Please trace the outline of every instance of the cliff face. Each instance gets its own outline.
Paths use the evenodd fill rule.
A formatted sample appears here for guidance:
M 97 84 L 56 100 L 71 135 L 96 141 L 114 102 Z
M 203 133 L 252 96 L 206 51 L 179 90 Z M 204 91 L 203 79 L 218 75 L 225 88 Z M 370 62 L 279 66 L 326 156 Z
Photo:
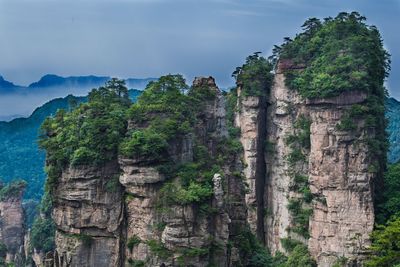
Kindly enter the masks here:
M 212 198 L 202 203 L 179 203 L 163 205 L 161 198 L 162 194 L 169 194 L 162 189 L 167 181 L 166 174 L 161 171 L 160 163 L 151 158 L 119 156 L 118 162 L 110 162 L 101 167 L 79 166 L 64 169 L 54 192 L 53 217 L 57 228 L 56 235 L 56 248 L 54 259 L 54 266 L 127 266 L 136 264 L 148 266 L 207 266 L 213 263 L 219 266 L 235 266 L 242 261 L 239 250 L 231 241 L 241 234 L 246 225 L 246 207 L 244 199 L 244 185 L 238 172 L 242 170 L 240 155 L 227 154 L 218 172 L 212 173 Z M 202 94 L 205 89 L 213 95 L 201 103 L 202 107 L 197 114 L 193 132 L 173 139 L 168 142 L 167 155 L 175 166 L 194 163 L 195 151 L 200 148 L 211 157 L 217 157 L 222 146 L 228 135 L 226 116 L 226 99 L 217 87 L 213 78 L 196 78 L 193 84 L 193 92 Z M 136 123 L 129 120 L 127 132 L 147 127 L 148 122 Z M 178 186 L 180 177 L 168 178 L 169 183 Z M 211 251 L 212 246 L 219 248 Z
M 123 220 L 122 189 L 118 183 L 119 169 L 117 162 L 111 162 L 102 167 L 71 167 L 65 170 L 60 178 L 56 191 L 57 198 L 54 202 L 53 217 L 57 228 L 55 240 L 56 244 L 56 250 L 54 254 L 55 266 L 117 266 L 121 265 L 122 257 L 120 248 L 122 240 L 122 229 L 121 224 Z
M 228 251 L 228 243 L 231 237 L 238 234 L 236 229 L 244 224 L 246 216 L 242 184 L 237 182 L 238 178 L 231 174 L 232 170 L 237 169 L 241 164 L 237 157 L 232 155 L 229 162 L 223 166 L 222 173 L 215 173 L 213 179 L 213 197 L 206 210 L 200 211 L 199 204 L 188 204 L 184 205 L 174 204 L 160 209 L 160 189 L 166 178 L 157 168 L 151 160 L 120 158 L 120 162 L 123 172 L 119 179 L 129 196 L 125 199 L 126 207 L 126 236 L 127 240 L 126 255 L 127 264 L 134 262 L 145 262 L 147 266 L 208 266 L 213 263 L 219 266 L 228 266 L 241 260 L 236 250 Z M 194 90 L 203 90 L 207 88 L 216 94 L 214 98 L 206 102 L 201 112 L 197 114 L 197 120 L 194 133 L 186 135 L 169 143 L 168 151 L 175 164 L 183 164 L 193 162 L 195 145 L 205 146 L 212 156 L 216 154 L 217 147 L 223 138 L 227 137 L 225 98 L 216 86 L 213 78 L 196 78 L 193 84 Z M 210 252 L 208 248 L 218 243 L 219 250 Z M 130 127 L 136 128 L 139 126 L 129 123 Z M 175 179 L 171 182 L 176 185 L 179 181 Z M 232 200 L 227 203 L 228 197 Z M 208 215 L 203 213 L 213 212 Z M 154 247 L 159 246 L 159 251 Z
M 23 266 L 25 257 L 24 248 L 24 235 L 25 231 L 24 220 L 24 214 L 22 206 L 22 197 L 23 187 L 21 188 L 16 188 L 16 190 L 10 191 L 3 196 L 0 202 L 0 237 L 2 258 L 5 255 L 4 261 L 8 263 L 15 263 L 16 266 Z M 8 185 L 9 189 L 10 185 Z
M 247 222 L 252 232 L 260 239 L 264 240 L 264 196 L 265 174 L 265 167 L 264 148 L 266 128 L 266 98 L 263 96 L 243 96 L 240 85 L 237 90 L 238 99 L 237 106 L 237 110 L 235 118 L 235 124 L 240 130 L 240 141 L 243 147 L 243 159 L 244 167 L 243 172 L 247 189 L 245 200 L 247 208 Z M 266 92 L 269 89 L 265 88 Z
M 65 168 L 56 185 L 53 215 L 57 229 L 54 266 L 210 266 L 251 266 L 249 255 L 258 248 L 253 242 L 245 248 L 251 233 L 274 254 L 279 251 L 289 253 L 284 241 L 294 241 L 304 245 L 319 266 L 331 266 L 341 258 L 346 258 L 349 266 L 359 266 L 365 255 L 374 221 L 373 194 L 376 172 L 371 169 L 372 161 L 365 138 L 374 138 L 374 132 L 365 128 L 365 118 L 359 118 L 351 130 L 339 130 L 338 126 L 354 104 L 365 105 L 366 94 L 359 92 L 345 93 L 333 98 L 306 100 L 285 85 L 285 66 L 279 65 L 272 86 L 266 95 L 246 95 L 241 85 L 238 86 L 234 110 L 230 110 L 227 103 L 229 98 L 218 89 L 213 78 L 195 78 L 191 91 L 194 96 L 207 90 L 213 97 L 203 98 L 194 120 L 193 131 L 169 139 L 164 157 L 171 161 L 161 162 L 153 157 L 119 155 L 118 159 L 97 167 L 82 166 Z M 194 168 L 211 158 L 216 166 L 208 166 L 207 174 L 210 178 L 211 197 L 202 199 L 181 184 L 186 172 L 171 177 L 163 168 Z M 146 114 L 146 120 L 129 120 L 127 132 L 148 129 L 151 118 L 159 116 L 167 119 L 167 114 Z M 239 130 L 241 148 L 229 137 L 232 131 L 227 113 L 233 113 L 234 124 Z M 199 150 L 207 156 L 199 159 Z M 234 146 L 236 150 L 225 150 Z M 208 194 L 206 189 L 202 188 L 204 194 Z
M 311 255 L 315 258 L 319 266 L 331 266 L 341 257 L 347 258 L 349 263 L 355 264 L 365 256 L 366 248 L 370 243 L 369 236 L 373 228 L 374 220 L 373 193 L 376 174 L 368 168 L 372 165 L 369 155 L 369 149 L 365 141 L 368 137 L 373 139 L 374 133 L 361 128 L 365 123 L 365 118 L 360 118 L 356 123 L 362 130 L 343 131 L 338 129 L 338 125 L 353 104 L 362 104 L 366 99 L 366 94 L 359 92 L 345 93 L 337 97 L 322 99 L 304 100 L 294 91 L 287 88 L 284 81 L 285 77 L 282 69 L 278 69 L 271 91 L 267 125 L 267 137 L 272 146 L 267 158 L 267 208 L 271 214 L 266 221 L 266 236 L 268 247 L 273 251 L 283 250 L 281 239 L 289 237 L 307 244 Z M 305 226 L 310 234 L 303 235 L 294 229 L 296 222 L 290 209 L 292 199 L 304 198 L 304 192 L 299 192 L 296 179 L 300 175 L 307 179 L 306 183 L 309 187 L 313 199 L 308 204 L 303 202 L 303 208 L 311 209 L 311 216 Z M 298 162 L 293 162 L 293 146 L 287 142 L 290 136 L 299 135 L 296 125 L 300 118 L 307 118 L 309 135 L 309 146 L 301 148 L 302 154 L 302 160 Z

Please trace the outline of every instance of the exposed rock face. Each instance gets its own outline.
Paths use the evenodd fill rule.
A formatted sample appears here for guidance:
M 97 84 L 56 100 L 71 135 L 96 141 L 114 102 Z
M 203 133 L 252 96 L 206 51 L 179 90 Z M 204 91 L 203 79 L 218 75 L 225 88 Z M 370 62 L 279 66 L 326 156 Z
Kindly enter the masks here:
M 64 171 L 62 176 L 59 181 L 55 194 L 57 198 L 54 204 L 53 217 L 57 228 L 56 237 L 55 266 L 119 266 L 122 260 L 122 256 L 120 252 L 121 240 L 121 225 L 123 218 L 122 193 L 121 188 L 117 182 L 113 187 L 113 179 L 118 179 L 119 173 L 119 168 L 116 162 L 111 162 L 105 166 L 97 168 L 84 166 L 75 168 L 71 167 Z
M 357 264 L 363 257 L 366 248 L 369 244 L 369 236 L 373 228 L 374 219 L 373 202 L 372 194 L 375 174 L 367 170 L 371 163 L 368 157 L 368 147 L 363 141 L 367 134 L 372 138 L 374 133 L 338 131 L 337 126 L 345 112 L 352 104 L 361 103 L 366 99 L 366 95 L 362 93 L 356 93 L 344 94 L 336 98 L 305 100 L 301 99 L 296 92 L 287 88 L 284 82 L 284 74 L 278 70 L 270 96 L 270 106 L 268 110 L 267 133 L 268 139 L 273 145 L 272 153 L 267 154 L 267 208 L 270 214 L 266 221 L 266 237 L 268 246 L 272 252 L 283 249 L 280 240 L 289 236 L 308 244 L 311 255 L 317 260 L 318 266 L 332 266 L 340 256 L 349 259 L 349 264 Z M 293 171 L 297 171 L 308 177 L 311 191 L 315 198 L 311 204 L 313 212 L 310 218 L 309 227 L 310 238 L 306 239 L 290 232 L 292 217 L 287 207 L 289 198 L 297 195 L 291 189 Z M 290 148 L 285 142 L 285 137 L 295 132 L 294 125 L 299 116 L 305 116 L 311 120 L 310 138 L 311 144 L 310 150 L 305 152 L 306 162 L 290 166 L 287 159 L 290 153 Z M 359 122 L 361 126 L 364 122 L 361 118 Z
M 339 103 L 332 108 L 328 105 L 316 107 L 310 106 L 312 119 L 311 132 L 311 150 L 309 160 L 309 168 L 310 186 L 312 193 L 326 200 L 322 201 L 315 201 L 313 207 L 313 215 L 310 221 L 310 233 L 309 248 L 311 253 L 317 260 L 320 266 L 332 266 L 339 256 L 346 257 L 352 263 L 359 261 L 366 251 L 366 247 L 370 244 L 369 237 L 374 225 L 373 188 L 375 174 L 368 169 L 372 163 L 369 158 L 369 149 L 364 140 L 368 137 L 374 137 L 372 132 L 356 132 L 350 133 L 337 130 L 336 126 L 348 105 L 361 102 L 363 98 L 355 98 L 352 103 L 348 99 L 344 101 L 344 105 Z M 364 124 L 363 118 L 357 123 Z
M 239 85 L 235 126 L 240 128 L 243 153 L 231 154 L 218 172 L 213 174 L 213 196 L 207 206 L 211 211 L 207 216 L 201 215 L 199 204 L 174 204 L 167 207 L 160 205 L 160 190 L 165 182 L 177 185 L 178 179 L 165 177 L 153 159 L 120 157 L 102 167 L 70 167 L 64 171 L 56 189 L 53 216 L 57 227 L 54 266 L 127 266 L 135 262 L 151 266 L 232 266 L 244 265 L 239 249 L 231 242 L 248 228 L 274 253 L 285 250 L 280 242 L 284 238 L 292 238 L 308 246 L 310 253 L 321 267 L 332 266 L 339 257 L 349 258 L 349 264 L 360 265 L 374 224 L 373 187 L 375 175 L 370 169 L 369 149 L 363 141 L 367 135 L 373 138 L 373 133 L 365 131 L 346 132 L 338 130 L 337 125 L 351 105 L 365 101 L 366 94 L 354 92 L 331 98 L 307 100 L 300 97 L 297 92 L 286 87 L 283 69 L 295 69 L 302 68 L 285 61 L 277 71 L 269 96 L 240 96 L 241 89 Z M 215 98 L 204 101 L 204 108 L 199 112 L 193 132 L 176 138 L 168 143 L 168 157 L 176 164 L 194 162 L 195 146 L 199 144 L 207 149 L 212 156 L 217 155 L 219 142 L 228 135 L 225 97 L 217 87 L 213 78 L 195 78 L 193 85 L 196 91 L 206 87 L 216 93 Z M 313 211 L 306 228 L 308 236 L 292 230 L 295 225 L 294 217 L 288 207 L 291 199 L 299 199 L 303 196 L 294 186 L 294 173 L 307 178 L 306 183 L 314 198 L 304 205 Z M 298 135 L 300 130 L 296 124 L 301 117 L 309 119 L 309 144 L 301 149 L 302 160 L 291 163 L 293 148 L 288 143 L 288 137 Z M 146 121 L 139 125 L 130 120 L 128 130 L 146 127 Z M 220 248 L 211 252 L 200 253 L 215 244 Z M 184 258 L 184 253 L 195 248 L 196 253 Z M 357 123 L 361 126 L 365 123 L 361 118 Z M 108 186 L 117 179 L 113 187 Z
M 240 138 L 244 150 L 243 159 L 245 166 L 243 170 L 246 184 L 248 188 L 245 199 L 248 210 L 247 221 L 253 233 L 257 235 L 260 240 L 264 242 L 264 197 L 265 175 L 265 166 L 264 151 L 266 124 L 266 98 L 263 96 L 248 96 L 242 95 L 242 91 L 239 84 L 238 91 L 238 111 L 235 118 L 235 125 L 240 128 L 241 133 Z M 265 92 L 269 89 L 265 87 Z
M 22 266 L 24 258 L 24 234 L 25 234 L 23 209 L 22 206 L 22 190 L 19 192 L 15 192 L 15 194 L 8 196 L 0 202 L 0 240 L 5 246 L 7 250 L 6 259 L 5 259 L 7 263 L 14 263 L 18 266 Z
M 230 262 L 226 246 L 230 236 L 229 226 L 232 221 L 228 214 L 228 210 L 232 211 L 235 224 L 241 219 L 240 224 L 244 222 L 245 215 L 238 219 L 237 208 L 234 204 L 230 209 L 226 206 L 225 199 L 227 192 L 223 191 L 224 186 L 229 180 L 222 181 L 220 174 L 215 174 L 213 179 L 215 195 L 212 206 L 218 211 L 211 220 L 200 213 L 198 205 L 175 205 L 168 207 L 168 211 L 161 212 L 157 209 L 159 190 L 165 178 L 153 165 L 151 161 L 121 158 L 119 162 L 123 171 L 120 177 L 120 181 L 130 195 L 126 200 L 126 229 L 127 243 L 131 240 L 140 240 L 136 246 L 126 248 L 126 261 L 139 260 L 146 262 L 146 266 L 176 266 L 180 264 L 186 266 L 206 266 L 215 261 L 218 266 L 226 266 Z M 206 78 L 195 78 L 193 85 L 198 91 L 205 87 L 215 91 L 216 99 L 205 103 L 205 107 L 199 115 L 200 119 L 195 127 L 195 135 L 212 153 L 216 148 L 216 143 L 218 139 L 227 135 L 225 116 L 225 100 L 212 77 Z M 194 136 L 190 134 L 170 143 L 169 152 L 175 163 L 191 162 L 193 158 L 193 144 Z M 204 249 L 211 245 L 212 240 L 221 244 L 221 251 L 215 255 L 202 255 L 187 257 L 182 257 L 182 251 L 190 249 Z M 149 245 L 151 242 L 161 244 L 172 253 L 172 257 L 164 258 L 160 255 L 156 255 Z M 129 127 L 136 127 L 131 122 Z M 229 188 L 235 188 L 231 184 Z
M 279 72 L 275 75 L 274 81 L 269 100 L 270 104 L 268 108 L 267 131 L 267 141 L 271 144 L 266 156 L 267 162 L 267 183 L 266 196 L 267 208 L 270 216 L 267 216 L 265 229 L 266 231 L 266 238 L 268 246 L 272 252 L 280 251 L 284 251 L 280 239 L 289 237 L 288 230 L 291 224 L 291 216 L 287 207 L 289 202 L 289 198 L 295 194 L 290 188 L 292 181 L 291 173 L 295 171 L 303 171 L 307 166 L 301 163 L 291 167 L 287 159 L 291 151 L 290 147 L 286 144 L 286 138 L 295 132 L 294 125 L 297 117 L 303 114 L 302 103 L 301 99 L 296 92 L 287 88 L 284 83 L 284 75 Z

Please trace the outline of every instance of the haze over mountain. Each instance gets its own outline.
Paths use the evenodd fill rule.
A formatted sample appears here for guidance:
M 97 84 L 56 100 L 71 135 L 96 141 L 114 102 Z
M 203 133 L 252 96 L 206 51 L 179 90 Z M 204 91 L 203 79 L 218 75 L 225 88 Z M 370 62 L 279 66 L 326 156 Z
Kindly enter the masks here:
M 96 76 L 92 75 L 84 76 L 77 76 L 63 77 L 52 74 L 46 74 L 39 81 L 31 83 L 30 85 L 26 86 L 17 85 L 1 76 L 0 77 L 0 121 L 9 121 L 15 118 L 28 116 L 37 107 L 42 105 L 52 99 L 65 96 L 71 94 L 78 96 L 85 96 L 90 89 L 101 86 L 111 78 L 107 76 Z M 125 80 L 128 88 L 141 90 L 146 86 L 149 81 L 157 80 L 154 78 L 146 78 L 142 79 L 136 78 L 129 78 Z

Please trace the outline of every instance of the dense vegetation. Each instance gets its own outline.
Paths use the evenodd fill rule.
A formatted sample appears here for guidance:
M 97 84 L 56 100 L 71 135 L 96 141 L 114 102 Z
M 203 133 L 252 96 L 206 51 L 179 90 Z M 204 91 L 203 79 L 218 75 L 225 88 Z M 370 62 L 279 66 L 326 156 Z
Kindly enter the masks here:
M 12 198 L 17 198 L 22 194 L 25 189 L 27 184 L 25 181 L 21 180 L 17 180 L 4 185 L 0 184 L 0 201 L 3 201 Z M 2 183 L 1 180 L 0 183 Z
M 88 102 L 83 104 L 69 112 L 63 110 L 59 110 L 54 117 L 48 118 L 44 121 L 41 128 L 42 132 L 41 138 L 39 143 L 41 148 L 45 149 L 47 153 L 46 162 L 46 170 L 48 177 L 46 183 L 46 189 L 51 195 L 58 178 L 62 170 L 69 164 L 77 166 L 85 164 L 94 165 L 98 165 L 117 157 L 119 143 L 126 130 L 127 123 L 125 118 L 125 114 L 131 102 L 128 95 L 128 91 L 123 81 L 115 78 L 107 82 L 105 86 L 94 89 L 88 94 Z
M 241 67 L 237 67 L 232 76 L 235 78 L 238 85 L 241 86 L 243 96 L 266 96 L 270 89 L 272 82 L 273 76 L 271 72 L 273 68 L 273 63 L 258 54 L 261 52 L 257 52 L 252 55 L 248 56 L 245 63 Z
M 302 26 L 304 31 L 296 36 L 293 40 L 286 38 L 284 44 L 280 47 L 276 46 L 274 50 L 275 60 L 278 56 L 280 60 L 290 60 L 296 65 L 303 68 L 303 70 L 288 70 L 287 75 L 287 82 L 290 88 L 298 90 L 303 97 L 326 97 L 335 96 L 345 91 L 361 90 L 373 95 L 383 98 L 385 93 L 382 82 L 387 75 L 390 67 L 389 55 L 383 47 L 383 41 L 376 27 L 365 25 L 365 18 L 356 12 L 349 13 L 343 12 L 334 18 L 325 18 L 323 22 L 315 18 L 308 19 Z
M 382 201 L 378 204 L 377 209 L 376 218 L 377 226 L 372 235 L 372 242 L 371 251 L 372 255 L 371 259 L 367 262 L 366 266 L 373 267 L 388 266 L 396 266 L 400 265 L 400 162 L 398 163 L 389 165 L 388 171 L 385 175 L 384 185 L 382 197 Z
M 216 93 L 208 87 L 188 87 L 181 75 L 167 75 L 149 84 L 136 103 L 131 106 L 127 90 L 122 81 L 114 79 L 89 94 L 88 103 L 79 105 L 69 112 L 61 110 L 52 118 L 47 119 L 42 126 L 43 133 L 40 144 L 47 152 L 48 174 L 46 199 L 50 199 L 57 178 L 67 165 L 100 165 L 121 155 L 144 161 L 157 168 L 167 178 L 160 190 L 158 207 L 160 212 L 166 212 L 172 205 L 197 205 L 202 216 L 208 216 L 215 211 L 211 208 L 212 184 L 213 175 L 220 172 L 233 157 L 240 154 L 242 147 L 238 140 L 239 132 L 233 125 L 233 117 L 238 97 L 235 89 L 227 94 L 227 111 L 229 135 L 216 140 L 216 151 L 209 151 L 207 143 L 212 137 L 198 131 L 202 122 L 205 105 L 216 98 Z M 383 84 L 389 68 L 389 56 L 383 48 L 381 38 L 376 28 L 365 24 L 365 18 L 354 12 L 340 14 L 335 18 L 328 18 L 323 22 L 317 19 L 308 19 L 304 25 L 304 32 L 296 36 L 294 40 L 289 39 L 280 47 L 275 47 L 275 60 L 290 60 L 297 68 L 286 70 L 288 86 L 305 98 L 326 97 L 336 96 L 345 91 L 364 91 L 367 95 L 366 105 L 352 105 L 336 128 L 342 131 L 353 131 L 357 129 L 356 118 L 365 118 L 366 124 L 361 126 L 362 130 L 374 132 L 374 139 L 365 138 L 371 152 L 370 161 L 380 159 L 381 165 L 371 165 L 370 172 L 381 172 L 385 169 L 386 145 L 385 123 L 383 119 L 385 90 Z M 399 263 L 399 215 L 396 211 L 400 209 L 400 169 L 398 165 L 392 165 L 385 178 L 386 186 L 378 202 L 377 220 L 385 225 L 379 226 L 372 236 L 374 254 L 367 266 L 391 266 Z M 290 238 L 281 240 L 289 256 L 278 255 L 273 258 L 246 228 L 242 228 L 240 233 L 233 241 L 249 266 L 316 266 L 303 243 Z M 233 74 L 242 90 L 241 96 L 266 96 L 272 81 L 272 63 L 256 53 L 247 58 L 245 64 L 237 69 Z M 298 195 L 289 199 L 288 209 L 293 219 L 289 232 L 308 238 L 308 221 L 312 211 L 309 206 L 313 198 L 309 188 L 308 178 L 305 174 L 293 171 L 291 189 Z M 304 163 L 306 151 L 310 148 L 310 122 L 308 118 L 298 117 L 294 126 L 295 132 L 285 138 L 290 150 L 287 160 L 291 168 Z M 53 240 L 43 238 L 55 231 L 48 216 L 36 217 L 32 230 L 32 238 L 36 247 L 48 252 L 55 245 Z M 193 161 L 182 163 L 175 159 L 170 147 L 187 137 L 194 138 Z M 146 242 L 155 256 L 163 258 L 171 257 L 171 252 L 159 241 L 151 240 Z M 184 264 L 186 258 L 212 253 L 213 246 L 182 251 L 180 259 Z M 134 237 L 129 239 L 127 244 L 130 250 L 142 241 Z M 130 259 L 132 266 L 142 266 L 144 262 Z M 49 208 L 43 208 L 49 200 L 44 200 L 42 214 L 48 214 Z M 127 120 L 134 126 L 127 132 Z M 235 175 L 242 177 L 238 170 Z

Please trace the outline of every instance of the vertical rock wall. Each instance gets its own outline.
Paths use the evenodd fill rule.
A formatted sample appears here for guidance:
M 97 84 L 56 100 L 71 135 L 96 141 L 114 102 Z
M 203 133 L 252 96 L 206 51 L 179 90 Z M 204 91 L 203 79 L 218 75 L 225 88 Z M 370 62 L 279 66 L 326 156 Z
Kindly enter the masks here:
M 266 207 L 268 214 L 266 217 L 266 238 L 268 246 L 272 252 L 280 251 L 284 250 L 281 243 L 281 239 L 289 237 L 289 229 L 291 225 L 291 215 L 287 207 L 289 202 L 289 198 L 295 194 L 290 188 L 293 180 L 292 173 L 295 171 L 304 172 L 307 167 L 305 163 L 296 164 L 296 166 L 291 166 L 287 160 L 291 152 L 291 148 L 287 145 L 286 138 L 295 133 L 295 122 L 298 117 L 306 113 L 300 96 L 294 91 L 287 88 L 284 81 L 285 77 L 281 70 L 278 70 L 275 76 L 269 99 L 270 106 L 268 107 L 266 140 L 268 141 L 268 148 L 266 152 L 267 169 L 266 182 Z M 298 235 L 296 239 L 301 239 Z
M 246 215 L 242 184 L 237 182 L 238 178 L 230 174 L 240 162 L 235 155 L 231 155 L 232 161 L 225 166 L 222 174 L 216 173 L 213 178 L 214 188 L 214 197 L 209 208 L 214 210 L 214 214 L 207 216 L 201 213 L 198 204 L 182 205 L 174 205 L 160 209 L 159 200 L 160 189 L 165 179 L 151 160 L 120 158 L 119 162 L 123 171 L 120 177 L 120 181 L 128 195 L 126 199 L 126 236 L 127 244 L 132 240 L 137 240 L 135 245 L 131 247 L 126 246 L 126 262 L 142 261 L 148 266 L 208 266 L 213 263 L 217 266 L 228 266 L 241 260 L 237 251 L 228 251 L 228 240 L 238 234 L 237 229 L 245 223 Z M 193 85 L 196 91 L 206 87 L 212 89 L 216 94 L 215 99 L 202 103 L 206 106 L 198 115 L 197 123 L 194 128 L 194 134 L 189 134 L 170 143 L 168 151 L 175 164 L 193 161 L 194 138 L 202 145 L 206 147 L 212 156 L 216 153 L 219 140 L 227 136 L 225 100 L 221 92 L 216 86 L 213 77 L 205 78 L 201 77 L 194 80 Z M 182 257 L 184 251 L 208 248 L 218 243 L 219 249 L 209 253 Z M 161 245 L 172 254 L 164 257 L 151 249 L 151 243 Z M 129 123 L 130 127 L 134 128 L 140 126 Z
M 374 225 L 373 188 L 374 180 L 376 175 L 370 171 L 371 161 L 369 157 L 369 149 L 365 141 L 367 137 L 373 138 L 373 132 L 361 131 L 339 131 L 336 126 L 340 121 L 344 113 L 352 104 L 359 103 L 366 99 L 364 94 L 360 93 L 355 95 L 348 94 L 338 98 L 326 99 L 322 102 L 312 101 L 309 106 L 312 119 L 311 132 L 311 153 L 309 158 L 310 178 L 310 186 L 312 193 L 316 195 L 318 201 L 314 201 L 313 212 L 310 222 L 310 233 L 309 248 L 310 252 L 316 259 L 320 266 L 331 266 L 340 256 L 348 259 L 349 264 L 360 263 L 366 252 L 366 247 L 370 244 L 369 237 Z M 361 128 L 365 121 L 363 117 L 357 122 Z
M 373 197 L 373 187 L 375 174 L 368 169 L 372 163 L 369 157 L 369 149 L 365 142 L 366 137 L 373 138 L 374 133 L 363 130 L 364 118 L 358 120 L 358 130 L 350 131 L 339 131 L 337 127 L 346 111 L 354 104 L 358 103 L 363 104 L 367 96 L 361 92 L 349 92 L 333 98 L 308 100 L 303 99 L 294 91 L 287 88 L 284 82 L 285 77 L 282 69 L 278 68 L 271 91 L 267 123 L 267 135 L 270 145 L 266 155 L 267 165 L 266 188 L 267 216 L 265 229 L 267 244 L 272 252 L 284 251 L 280 239 L 290 237 L 307 244 L 311 255 L 315 258 L 319 266 L 331 266 L 341 257 L 348 259 L 349 264 L 359 264 L 366 253 L 366 248 L 369 244 L 369 236 L 373 228 L 374 220 Z M 293 170 L 308 177 L 309 186 L 313 197 L 311 204 L 312 212 L 309 223 L 309 232 L 310 238 L 305 238 L 291 232 L 292 217 L 288 209 L 289 199 L 298 195 L 292 189 Z M 287 136 L 296 132 L 295 123 L 299 116 L 304 116 L 311 120 L 310 133 L 311 148 L 305 152 L 306 160 L 303 164 L 299 163 L 292 166 L 288 163 L 290 148 L 285 141 Z
M 240 85 L 235 123 L 240 129 L 243 155 L 230 155 L 221 172 L 214 175 L 214 196 L 210 202 L 211 216 L 201 216 L 197 204 L 169 206 L 167 211 L 160 211 L 159 200 L 160 189 L 166 179 L 151 159 L 138 159 L 120 157 L 117 162 L 111 162 L 100 168 L 84 166 L 77 168 L 70 167 L 64 171 L 57 187 L 53 215 L 57 228 L 56 239 L 55 266 L 121 266 L 142 262 L 147 266 L 207 266 L 213 262 L 217 266 L 237 266 L 243 264 L 239 249 L 231 244 L 247 227 L 273 252 L 285 251 L 280 241 L 284 238 L 292 238 L 308 246 L 310 254 L 317 260 L 319 266 L 331 266 L 340 257 L 347 257 L 351 263 L 359 265 L 369 241 L 368 237 L 373 227 L 374 218 L 372 193 L 375 175 L 369 169 L 368 148 L 363 141 L 367 135 L 373 138 L 373 133 L 360 130 L 352 132 L 338 131 L 336 126 L 351 105 L 365 101 L 366 95 L 356 92 L 329 99 L 304 100 L 295 91 L 288 89 L 285 84 L 284 70 L 278 68 L 268 97 L 240 96 Z M 192 134 L 188 134 L 170 142 L 168 152 L 171 159 L 177 164 L 193 161 L 195 140 L 208 149 L 213 156 L 216 152 L 219 140 L 227 135 L 225 98 L 216 86 L 213 78 L 196 78 L 192 86 L 200 89 L 205 86 L 216 91 L 216 98 L 206 102 Z M 291 230 L 294 226 L 293 216 L 288 208 L 289 199 L 301 199 L 302 194 L 294 189 L 294 174 L 305 176 L 314 200 L 306 205 L 312 209 L 307 236 Z M 289 162 L 293 148 L 288 143 L 288 137 L 300 134 L 296 124 L 302 116 L 310 121 L 310 146 L 301 150 L 305 160 Z M 216 243 L 219 249 L 207 254 L 200 254 L 182 259 L 182 254 L 184 250 L 208 248 Z M 166 257 L 154 251 L 155 244 L 170 252 Z M 130 123 L 128 129 L 134 129 L 141 126 Z M 358 122 L 361 130 L 364 122 L 361 118 Z M 110 187 L 116 178 L 119 182 Z M 238 174 L 242 171 L 244 181 Z
M 5 246 L 7 250 L 5 262 L 9 263 L 13 262 L 17 266 L 22 266 L 24 259 L 24 235 L 25 231 L 24 222 L 24 214 L 22 206 L 22 191 L 20 191 L 11 196 L 7 196 L 6 198 L 0 201 L 0 240 Z
M 70 266 L 105 266 L 121 266 L 122 256 L 120 249 L 122 239 L 121 230 L 121 226 L 123 218 L 122 191 L 120 186 L 117 181 L 119 174 L 119 168 L 115 161 L 110 163 L 102 167 L 90 167 L 86 166 L 76 167 L 71 167 L 64 171 L 58 182 L 55 194 L 56 198 L 54 202 L 53 216 L 56 226 L 56 237 L 55 266 L 65 267 Z

